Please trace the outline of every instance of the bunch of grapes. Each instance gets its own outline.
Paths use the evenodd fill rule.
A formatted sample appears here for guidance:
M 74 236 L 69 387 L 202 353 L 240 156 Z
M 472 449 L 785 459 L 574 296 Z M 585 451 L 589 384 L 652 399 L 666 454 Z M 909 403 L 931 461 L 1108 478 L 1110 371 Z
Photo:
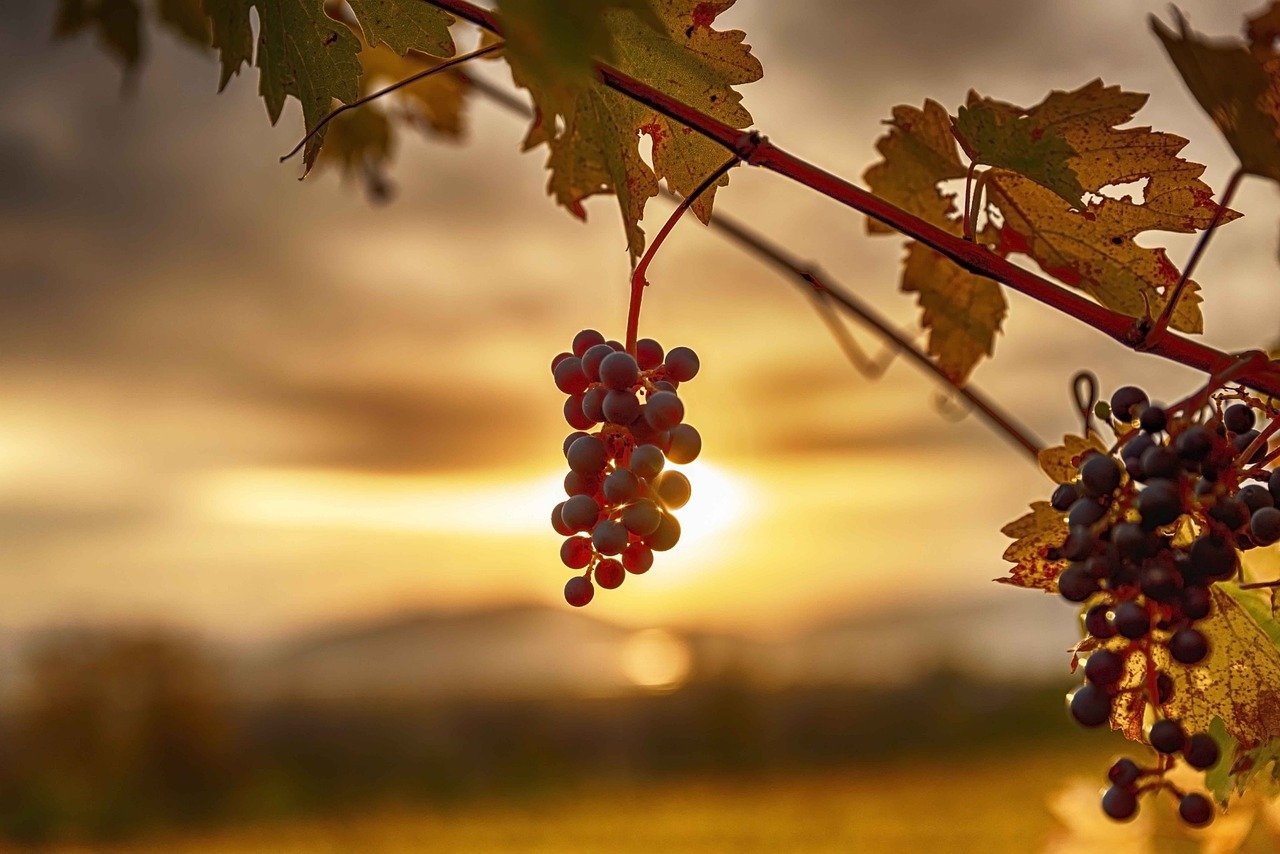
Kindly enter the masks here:
M 649 339 L 637 340 L 634 354 L 594 330 L 582 330 L 573 339 L 572 352 L 559 353 L 551 364 L 556 386 L 568 396 L 564 409 L 566 421 L 577 430 L 565 439 L 564 450 L 570 469 L 563 482 L 568 499 L 553 508 L 551 524 L 564 537 L 560 557 L 565 566 L 584 572 L 569 579 L 563 592 L 568 603 L 579 608 L 592 600 L 597 585 L 610 590 L 619 587 L 628 573 L 642 574 L 652 566 L 654 552 L 672 549 L 682 533 L 673 511 L 687 504 L 692 488 L 684 473 L 665 468 L 667 462 L 685 464 L 694 461 L 702 447 L 697 429 L 684 422 L 684 406 L 677 392 L 679 385 L 696 377 L 701 363 L 690 348 L 678 347 L 665 354 L 659 342 Z
M 1051 498 L 1052 507 L 1065 514 L 1069 529 L 1064 544 L 1049 557 L 1070 561 L 1058 578 L 1058 591 L 1068 601 L 1081 604 L 1088 652 L 1084 667 L 1084 683 L 1070 695 L 1069 709 L 1076 722 L 1091 728 L 1109 721 L 1114 700 L 1124 690 L 1143 691 L 1160 716 L 1146 736 L 1158 756 L 1155 766 L 1143 768 L 1127 757 L 1113 764 L 1101 806 L 1110 817 L 1122 821 L 1137 814 L 1139 794 L 1165 788 L 1178 799 L 1181 819 L 1195 827 L 1211 822 L 1214 812 L 1210 800 L 1197 793 L 1182 793 L 1164 778 L 1179 756 L 1194 769 L 1205 770 L 1219 762 L 1219 747 L 1207 733 L 1187 734 L 1179 722 L 1162 713 L 1175 685 L 1167 672 L 1149 672 L 1141 687 L 1121 688 L 1131 660 L 1153 662 L 1152 650 L 1162 645 L 1170 660 L 1195 667 L 1209 655 L 1209 640 L 1195 625 L 1212 611 L 1211 585 L 1236 576 L 1242 551 L 1280 541 L 1280 471 L 1268 472 L 1259 465 L 1267 451 L 1255 426 L 1256 414 L 1248 404 L 1216 401 L 1202 412 L 1184 414 L 1154 405 L 1143 391 L 1130 385 L 1114 392 L 1109 409 L 1121 437 L 1115 455 L 1088 450 L 1079 461 L 1077 480 L 1060 485 Z M 1175 540 L 1175 530 L 1183 517 L 1189 519 L 1194 535 Z

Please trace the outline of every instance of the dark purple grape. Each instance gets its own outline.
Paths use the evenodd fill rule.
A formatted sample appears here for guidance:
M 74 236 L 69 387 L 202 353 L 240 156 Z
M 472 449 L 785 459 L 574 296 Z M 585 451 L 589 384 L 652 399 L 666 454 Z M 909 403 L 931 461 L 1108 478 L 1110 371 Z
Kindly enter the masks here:
M 1189 551 L 1189 557 L 1197 579 L 1212 580 L 1226 580 L 1234 576 L 1239 562 L 1238 552 L 1233 544 L 1212 535 L 1208 535 L 1196 538 Z
M 604 589 L 615 589 L 621 585 L 625 577 L 625 571 L 622 563 L 614 558 L 607 558 L 598 563 L 593 572 L 596 583 Z
M 662 347 L 655 339 L 645 338 L 636 341 L 636 358 L 640 368 L 644 370 L 651 370 L 663 363 L 664 352 Z
M 590 347 L 606 342 L 603 335 L 594 329 L 584 329 L 575 335 L 572 344 L 573 354 L 579 358 L 583 356 Z
M 653 533 L 644 538 L 645 544 L 654 551 L 665 551 L 674 547 L 679 540 L 681 531 L 678 521 L 672 515 L 664 514 L 660 523 Z
M 575 607 L 582 607 L 589 603 L 594 595 L 594 587 L 587 578 L 580 576 L 575 576 L 566 583 L 564 593 L 567 603 Z
M 1107 691 L 1095 685 L 1087 683 L 1078 688 L 1072 695 L 1070 702 L 1070 712 L 1073 718 L 1082 726 L 1091 728 L 1100 726 L 1108 721 L 1111 713 L 1111 699 Z
M 1132 788 L 1137 781 L 1142 775 L 1141 769 L 1134 760 L 1126 757 L 1118 760 L 1111 766 L 1108 772 L 1108 780 L 1118 786 L 1125 788 Z
M 661 391 L 649 395 L 647 400 L 645 416 L 652 427 L 659 432 L 672 429 L 682 421 L 684 416 L 684 406 L 678 396 L 672 392 Z
M 1248 484 L 1240 489 L 1236 497 L 1245 504 L 1251 514 L 1265 507 L 1271 507 L 1275 505 L 1275 501 L 1268 488 L 1262 486 L 1258 484 Z
M 603 403 L 608 391 L 601 386 L 595 386 L 587 389 L 582 396 L 582 410 L 586 417 L 597 423 L 607 420 L 603 410 Z
M 1174 452 L 1180 459 L 1191 462 L 1201 462 L 1208 456 L 1212 449 L 1212 438 L 1207 429 L 1200 425 L 1192 425 L 1177 436 L 1173 443 Z
M 1272 471 L 1268 478 L 1268 489 L 1273 498 L 1273 502 L 1280 502 L 1280 468 Z
M 1111 542 L 1115 545 L 1121 556 L 1131 560 L 1139 560 L 1149 556 L 1154 553 L 1155 549 L 1152 536 L 1136 524 L 1126 522 L 1115 525 L 1111 532 Z
M 1109 495 L 1120 485 L 1122 474 L 1119 466 L 1113 457 L 1103 454 L 1093 454 L 1086 459 L 1080 467 L 1081 483 L 1086 492 L 1093 496 L 1098 497 Z
M 1110 650 L 1102 649 L 1091 653 L 1085 663 L 1085 678 L 1091 683 L 1105 688 L 1115 685 L 1124 676 L 1125 666 L 1124 657 Z
M 1139 575 L 1139 581 L 1143 594 L 1153 601 L 1164 603 L 1170 602 L 1177 596 L 1179 589 L 1179 578 L 1171 567 L 1163 563 L 1156 562 L 1144 566 Z
M 1238 530 L 1249 521 L 1250 513 L 1244 502 L 1232 496 L 1221 496 L 1208 511 L 1208 515 L 1213 519 L 1221 523 L 1232 531 Z
M 661 523 L 662 515 L 657 506 L 653 501 L 647 498 L 642 498 L 629 505 L 623 510 L 620 518 L 623 525 L 631 532 L 643 537 L 654 533 Z
M 1141 410 L 1139 418 L 1141 429 L 1148 433 L 1157 433 L 1164 430 L 1167 425 L 1168 419 L 1166 411 L 1158 405 L 1149 405 Z
M 576 357 L 569 357 L 559 362 L 554 369 L 553 374 L 556 386 L 564 393 L 574 395 L 581 393 L 586 389 L 589 383 L 581 365 L 581 360 Z
M 640 414 L 640 404 L 635 394 L 629 391 L 610 390 L 606 395 L 603 406 L 603 413 L 611 424 L 626 425 L 632 423 Z
M 578 530 L 568 525 L 564 520 L 562 516 L 562 511 L 566 502 L 562 502 L 554 506 L 551 515 L 551 520 L 553 528 L 556 532 L 562 536 L 570 536 Z
M 604 359 L 615 352 L 612 348 L 603 343 L 590 347 L 581 358 L 583 372 L 591 382 L 598 382 L 600 378 L 600 366 Z
M 586 476 L 572 470 L 566 474 L 563 482 L 565 493 L 569 496 L 575 496 L 584 495 L 589 496 L 594 495 L 600 485 L 597 478 L 593 476 Z
M 1182 501 L 1176 484 L 1167 480 L 1153 480 L 1139 494 L 1135 505 L 1142 518 L 1143 526 L 1149 530 L 1175 521 L 1182 512 Z
M 1107 816 L 1117 821 L 1126 821 L 1134 817 L 1138 810 L 1138 804 L 1136 792 L 1128 787 L 1113 785 L 1107 789 L 1102 798 L 1102 809 Z
M 551 370 L 554 377 L 556 367 L 565 359 L 573 357 L 573 354 L 568 352 L 562 352 L 553 357 L 551 364 Z
M 561 505 L 561 516 L 564 526 L 572 529 L 570 533 L 588 530 L 595 526 L 600 514 L 600 507 L 591 495 L 579 494 L 571 497 Z
M 700 362 L 695 352 L 687 347 L 676 347 L 666 354 L 665 363 L 668 375 L 677 382 L 685 382 L 694 378 L 700 370 Z
M 1166 718 L 1157 721 L 1153 724 L 1148 735 L 1149 742 L 1154 749 L 1163 754 L 1173 754 L 1182 751 L 1186 743 L 1186 736 L 1180 722 Z
M 1162 672 L 1158 672 L 1156 677 L 1157 701 L 1158 705 L 1163 705 L 1169 702 L 1173 695 L 1174 691 L 1174 684 L 1172 678 L 1166 673 Z
M 1189 665 L 1197 664 L 1207 656 L 1209 651 L 1208 641 L 1204 634 L 1195 628 L 1185 627 L 1174 632 L 1168 642 L 1169 654 L 1178 662 Z
M 1253 429 L 1236 435 L 1231 441 L 1232 447 L 1238 455 L 1242 453 L 1260 436 L 1259 431 Z
M 628 531 L 621 523 L 610 519 L 605 519 L 598 522 L 592 530 L 591 541 L 596 551 L 605 555 L 616 555 L 621 553 L 628 543 Z
M 1142 408 L 1150 402 L 1146 393 L 1139 388 L 1132 386 L 1124 386 L 1115 391 L 1110 400 L 1111 409 L 1114 417 L 1120 421 L 1131 421 L 1135 419 Z
M 1130 639 L 1138 639 L 1145 636 L 1150 631 L 1150 618 L 1146 608 L 1135 601 L 1127 601 L 1119 604 L 1113 610 L 1113 624 L 1120 634 Z
M 563 444 L 563 452 L 567 459 L 568 450 L 577 439 L 589 435 L 588 433 L 581 431 L 575 431 L 566 437 Z
M 567 397 L 564 406 L 564 417 L 569 425 L 579 430 L 586 430 L 594 426 L 595 422 L 585 415 L 582 406 L 584 394 L 576 394 Z
M 1077 562 L 1070 565 L 1059 574 L 1057 581 L 1059 594 L 1065 599 L 1072 602 L 1083 602 L 1099 589 L 1098 581 L 1085 570 L 1083 564 Z
M 644 574 L 653 564 L 653 555 L 651 550 L 643 544 L 638 542 L 632 542 L 624 550 L 621 557 L 625 569 L 632 574 Z
M 1273 507 L 1265 507 L 1255 511 L 1250 520 L 1250 532 L 1255 542 L 1261 546 L 1270 545 L 1280 540 L 1280 509 Z
M 686 423 L 681 423 L 670 429 L 668 436 L 668 446 L 665 451 L 669 460 L 677 464 L 686 464 L 695 460 L 700 453 L 702 442 L 699 432 L 692 426 Z
M 1186 586 L 1180 594 L 1180 608 L 1183 614 L 1190 620 L 1199 620 L 1207 616 L 1211 610 L 1212 598 L 1211 594 L 1206 586 Z
M 1136 435 L 1123 445 L 1120 452 L 1122 459 L 1127 460 L 1131 458 L 1139 459 L 1144 452 L 1149 449 L 1156 446 L 1155 440 L 1149 435 L 1144 433 Z
M 619 468 L 608 474 L 603 481 L 603 491 L 606 498 L 611 504 L 621 504 L 636 498 L 640 491 L 640 484 L 638 478 L 629 469 Z
M 1089 635 L 1097 639 L 1105 640 L 1115 636 L 1116 632 L 1108 617 L 1109 605 L 1101 604 L 1089 608 L 1084 619 L 1084 626 Z
M 1141 458 L 1142 470 L 1148 479 L 1158 478 L 1171 479 L 1177 477 L 1181 467 L 1180 461 L 1176 454 L 1165 447 L 1158 446 L 1150 448 L 1144 452 Z
M 637 447 L 631 452 L 628 467 L 636 476 L 646 480 L 651 480 L 661 471 L 665 463 L 665 457 L 657 446 L 650 444 L 645 444 Z
M 608 456 L 604 443 L 597 437 L 588 435 L 578 439 L 570 446 L 567 456 L 567 460 L 572 470 L 585 477 L 596 477 L 605 466 Z
M 1223 422 L 1227 429 L 1233 433 L 1243 433 L 1252 429 L 1256 421 L 1256 417 L 1252 408 L 1242 403 L 1236 403 L 1226 409 L 1223 416 Z
M 1192 792 L 1184 795 L 1179 801 L 1179 814 L 1183 821 L 1192 826 L 1199 827 L 1209 824 L 1215 815 L 1211 802 L 1204 795 Z
M 1061 512 L 1065 512 L 1070 508 L 1073 503 L 1081 497 L 1079 488 L 1075 484 L 1069 483 L 1063 483 L 1058 486 L 1052 495 L 1050 503 L 1053 508 Z
M 1060 550 L 1063 557 L 1069 560 L 1082 560 L 1090 555 L 1094 547 L 1095 541 L 1094 536 L 1089 528 L 1081 526 L 1070 527 L 1066 540 Z
M 584 568 L 590 563 L 593 553 L 590 539 L 583 536 L 574 536 L 564 540 L 561 549 L 561 561 L 570 568 L 577 569 Z
M 1090 526 L 1101 520 L 1106 513 L 1106 508 L 1095 500 L 1088 498 L 1082 498 L 1075 502 L 1069 510 L 1067 520 L 1070 526 Z
M 627 352 L 612 352 L 601 361 L 599 368 L 600 380 L 611 390 L 625 392 L 634 386 L 639 380 L 639 369 L 635 359 Z

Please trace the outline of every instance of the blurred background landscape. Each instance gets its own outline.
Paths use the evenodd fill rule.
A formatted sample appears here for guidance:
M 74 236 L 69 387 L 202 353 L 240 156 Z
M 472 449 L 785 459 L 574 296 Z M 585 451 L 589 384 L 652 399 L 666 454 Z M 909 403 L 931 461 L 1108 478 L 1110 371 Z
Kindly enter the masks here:
M 1004 570 L 1002 525 L 1045 494 L 1047 481 L 978 420 L 943 417 L 934 385 L 901 363 L 873 384 L 851 370 L 794 287 L 693 222 L 678 227 L 651 270 L 642 332 L 703 356 L 685 402 L 704 439 L 679 547 L 581 612 L 562 605 L 563 570 L 547 516 L 560 495 L 563 425 L 548 362 L 584 326 L 619 335 L 625 315 L 627 259 L 612 200 L 597 200 L 582 225 L 547 201 L 541 153 L 518 154 L 523 123 L 477 95 L 467 107 L 464 142 L 406 137 L 386 206 L 325 170 L 304 181 L 276 160 L 299 136 L 294 104 L 275 129 L 265 119 L 252 70 L 218 96 L 213 58 L 154 32 L 141 73 L 128 78 L 86 38 L 52 43 L 53 2 L 8 8 L 0 44 L 0 709 L 0 844 L 204 850 L 1062 850 L 1194 850 L 1199 843 L 1168 828 L 1095 828 L 1096 790 L 1120 739 L 1075 731 L 1061 711 L 1076 628 L 1070 608 L 1046 596 L 991 584 Z M 743 92 L 759 126 L 779 143 L 846 177 L 861 175 L 893 104 L 962 103 L 967 88 L 1023 104 L 1096 77 L 1153 95 L 1138 121 L 1187 136 L 1211 186 L 1222 187 L 1233 160 L 1146 30 L 1146 2 L 739 2 L 719 23 L 744 29 L 767 73 Z M 1079 429 L 1066 386 L 1075 368 L 1096 370 L 1105 391 L 1131 381 L 1173 400 L 1198 380 L 1191 371 L 1126 350 L 1014 293 L 1004 334 L 975 379 L 1048 441 Z M 716 204 L 808 258 L 906 326 L 917 310 L 897 289 L 900 241 L 866 238 L 859 217 L 775 177 L 740 169 Z M 1231 351 L 1270 345 L 1277 337 L 1275 193 L 1247 181 L 1233 205 L 1246 215 L 1224 229 L 1200 268 L 1208 342 Z M 1197 29 L 1234 34 L 1254 2 L 1184 2 Z M 1261 819 L 1246 846 L 1275 850 Z M 1180 262 L 1191 244 L 1175 237 L 1169 255 Z M 500 67 L 474 72 L 508 86 Z M 655 199 L 647 228 L 669 209 Z

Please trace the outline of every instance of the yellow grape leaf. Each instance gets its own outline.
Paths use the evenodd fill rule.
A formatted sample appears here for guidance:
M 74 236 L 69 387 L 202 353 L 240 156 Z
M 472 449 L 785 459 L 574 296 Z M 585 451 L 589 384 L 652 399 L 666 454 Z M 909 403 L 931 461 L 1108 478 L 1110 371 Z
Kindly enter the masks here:
M 1079 465 L 1086 451 L 1095 450 L 1106 454 L 1108 449 L 1101 436 L 1095 431 L 1090 431 L 1087 438 L 1068 434 L 1064 436 L 1062 445 L 1046 448 L 1039 452 L 1038 461 L 1042 470 L 1053 482 L 1061 484 L 1073 481 L 1077 478 Z
M 1280 652 L 1265 631 L 1221 584 L 1212 588 L 1212 612 L 1195 626 L 1209 638 L 1210 654 L 1200 663 L 1189 667 L 1172 660 L 1164 643 L 1152 644 L 1150 663 L 1157 671 L 1167 673 L 1173 681 L 1173 692 L 1163 711 L 1181 722 L 1188 732 L 1206 732 L 1218 717 L 1242 750 L 1250 750 L 1280 737 Z M 1147 657 L 1138 649 L 1126 658 L 1126 671 L 1113 707 L 1111 726 L 1133 740 L 1141 741 L 1147 704 L 1146 682 L 1150 674 Z M 1121 649 L 1129 642 L 1122 637 L 1105 642 L 1104 646 Z
M 954 125 L 957 140 L 973 162 L 1002 168 L 1021 174 L 1049 189 L 1073 206 L 1080 206 L 1085 190 L 1068 162 L 1078 153 L 1054 126 L 1039 121 L 1010 105 L 979 97 L 971 91 L 968 104 L 959 108 Z
M 1056 592 L 1056 579 L 1068 561 L 1051 559 L 1050 551 L 1063 546 L 1068 530 L 1064 514 L 1056 510 L 1046 501 L 1031 503 L 1031 512 L 1004 526 L 1001 533 L 1016 539 L 1004 552 L 1003 559 L 1016 565 L 1009 570 L 1009 577 L 994 579 L 998 582 L 1023 587 L 1041 589 L 1051 593 Z
M 1273 49 L 1278 4 L 1274 4 L 1247 24 L 1251 45 L 1248 49 L 1241 40 L 1208 40 L 1190 30 L 1183 14 L 1175 9 L 1176 32 L 1152 15 L 1151 26 L 1192 94 L 1222 132 L 1246 172 L 1280 182 L 1280 59 Z
M 1022 253 L 1032 258 L 1048 275 L 1085 292 L 1110 309 L 1135 318 L 1153 317 L 1161 312 L 1165 295 L 1181 276 L 1163 249 L 1142 247 L 1134 241 L 1134 222 L 1126 217 L 1136 206 L 1106 200 L 1081 211 L 1072 209 L 1050 190 L 1011 172 L 993 169 L 987 174 L 987 198 L 1003 217 L 995 250 L 1003 254 Z M 1198 284 L 1189 280 L 1170 321 L 1173 328 L 1186 332 L 1201 332 L 1203 327 Z
M 1007 305 L 1000 285 L 991 279 L 972 274 L 923 244 L 911 242 L 902 274 L 901 290 L 918 294 L 918 302 L 922 310 L 922 324 L 929 332 L 927 350 L 947 376 L 956 384 L 963 384 L 979 361 L 993 353 L 995 337 L 1007 313 Z
M 687 196 L 730 157 L 723 148 L 690 129 L 591 80 L 575 87 L 571 77 L 552 85 L 516 78 L 517 83 L 531 88 L 538 114 L 524 143 L 527 149 L 543 143 L 548 146 L 549 192 L 572 214 L 584 218 L 583 200 L 600 193 L 617 196 L 631 255 L 642 254 L 646 237 L 639 225 L 647 200 L 657 194 L 660 178 L 677 194 Z M 716 17 L 735 1 L 652 0 L 643 14 L 634 3 L 612 3 L 597 11 L 606 36 L 603 52 L 618 69 L 736 128 L 746 128 L 753 122 L 734 86 L 759 80 L 763 70 L 739 31 L 717 31 L 712 26 Z M 709 221 L 716 187 L 710 187 L 691 208 L 703 222 Z M 516 76 L 529 55 L 509 41 L 506 52 Z M 648 136 L 652 143 L 652 169 L 639 154 L 639 136 Z M 511 24 L 518 32 L 523 25 L 513 18 Z M 517 3 L 508 10 L 516 14 L 523 4 Z M 727 175 L 717 185 L 727 184 Z
M 945 194 L 938 189 L 941 181 L 966 177 L 967 168 L 960 160 L 951 128 L 951 121 L 945 109 L 935 101 L 927 100 L 922 110 L 906 105 L 895 107 L 891 119 L 885 122 L 892 129 L 875 143 L 882 159 L 867 169 L 862 177 L 873 193 L 920 218 L 956 234 L 960 233 L 953 193 Z M 892 228 L 867 218 L 868 231 L 872 233 L 896 233 Z

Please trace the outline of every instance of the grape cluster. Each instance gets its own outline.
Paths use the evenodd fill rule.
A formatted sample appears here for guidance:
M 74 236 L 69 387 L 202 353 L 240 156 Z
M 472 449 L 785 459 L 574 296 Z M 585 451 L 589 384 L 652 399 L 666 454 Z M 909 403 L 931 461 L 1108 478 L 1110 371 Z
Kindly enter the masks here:
M 592 600 L 597 585 L 610 590 L 619 587 L 628 573 L 642 574 L 652 566 L 654 552 L 672 549 L 680 538 L 681 528 L 673 512 L 688 503 L 692 485 L 682 472 L 666 468 L 666 463 L 691 463 L 702 449 L 699 431 L 684 422 L 684 405 L 677 393 L 679 385 L 694 378 L 701 367 L 697 356 L 690 348 L 677 347 L 666 353 L 656 340 L 640 339 L 631 354 L 617 341 L 607 341 L 597 330 L 583 330 L 573 338 L 572 351 L 558 354 L 551 364 L 556 386 L 567 395 L 564 410 L 566 421 L 577 430 L 565 439 L 564 452 L 570 468 L 563 485 L 568 498 L 552 510 L 553 529 L 565 537 L 560 558 L 567 567 L 584 572 L 569 579 L 563 592 L 568 603 L 579 608 Z
M 1201 663 L 1211 652 L 1208 637 L 1195 626 L 1212 610 L 1212 584 L 1233 578 L 1239 570 L 1241 551 L 1280 540 L 1280 471 L 1266 472 L 1258 464 L 1266 454 L 1265 444 L 1247 460 L 1241 458 L 1259 438 L 1254 409 L 1242 402 L 1224 407 L 1218 400 L 1203 413 L 1184 414 L 1153 404 L 1143 390 L 1130 386 L 1117 390 L 1110 400 L 1110 414 L 1119 435 L 1118 456 L 1090 450 L 1079 461 L 1077 480 L 1060 485 L 1051 497 L 1052 508 L 1065 514 L 1069 530 L 1064 542 L 1050 557 L 1070 561 L 1057 579 L 1059 593 L 1070 602 L 1080 603 L 1087 640 L 1083 684 L 1070 695 L 1070 715 L 1084 727 L 1097 727 L 1109 721 L 1114 701 L 1122 691 L 1144 691 L 1152 708 L 1160 710 L 1171 698 L 1174 684 L 1167 672 L 1148 673 L 1144 686 L 1123 687 L 1131 656 L 1150 663 L 1153 648 L 1163 644 L 1168 658 L 1188 667 Z M 1163 778 L 1179 755 L 1193 768 L 1205 770 L 1219 761 L 1219 747 L 1207 733 L 1187 734 L 1179 722 L 1162 714 L 1148 732 L 1148 741 L 1160 758 L 1154 767 L 1144 769 L 1131 759 L 1122 759 L 1109 770 L 1110 787 L 1101 800 L 1105 814 L 1122 821 L 1136 814 L 1140 793 L 1165 788 L 1179 797 L 1179 814 L 1188 824 L 1200 826 L 1213 820 L 1213 805 L 1200 793 L 1181 793 Z M 1188 518 L 1192 535 L 1174 539 L 1182 518 Z

